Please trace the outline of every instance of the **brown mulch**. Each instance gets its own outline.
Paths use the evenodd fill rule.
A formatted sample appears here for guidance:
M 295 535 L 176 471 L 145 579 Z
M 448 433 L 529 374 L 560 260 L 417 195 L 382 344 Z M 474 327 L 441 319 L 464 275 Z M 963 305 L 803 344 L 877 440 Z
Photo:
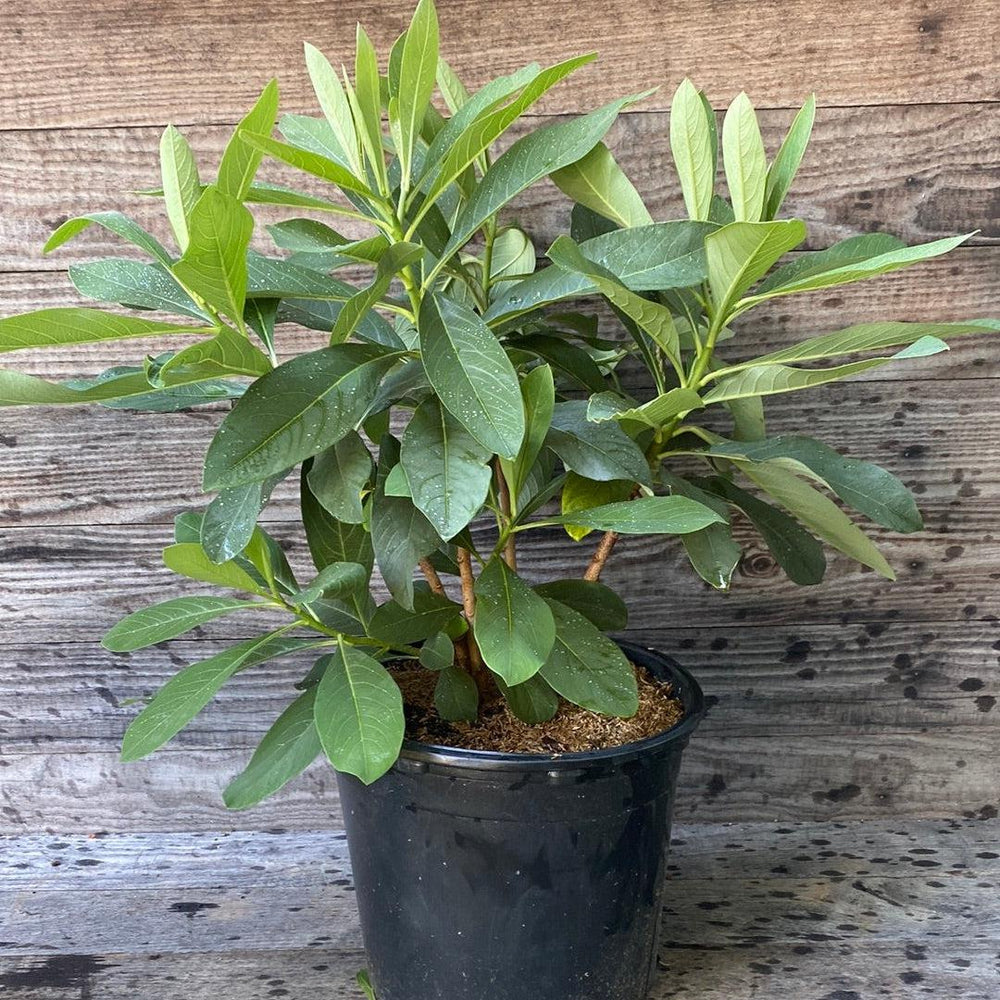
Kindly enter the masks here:
M 406 737 L 421 742 L 467 749 L 512 753 L 558 754 L 606 749 L 657 735 L 681 721 L 684 713 L 682 704 L 673 694 L 669 683 L 660 682 L 643 669 L 637 670 L 640 703 L 638 712 L 630 718 L 609 717 L 562 701 L 556 716 L 548 722 L 529 725 L 516 718 L 500 696 L 480 706 L 480 717 L 475 723 L 447 722 L 438 716 L 434 707 L 433 696 L 437 676 L 434 672 L 401 664 L 393 673 L 403 692 L 407 720 Z

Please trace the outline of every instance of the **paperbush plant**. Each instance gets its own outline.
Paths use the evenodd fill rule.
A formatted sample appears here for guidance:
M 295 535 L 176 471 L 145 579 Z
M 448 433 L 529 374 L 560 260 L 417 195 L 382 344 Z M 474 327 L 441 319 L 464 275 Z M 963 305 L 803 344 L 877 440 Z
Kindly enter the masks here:
M 944 338 L 998 329 L 996 323 L 867 322 L 758 357 L 739 338 L 739 319 L 762 302 L 873 277 L 948 252 L 965 236 L 909 248 L 890 235 L 865 235 L 779 261 L 807 239 L 803 221 L 776 218 L 808 143 L 815 105 L 807 101 L 769 165 L 752 105 L 742 93 L 728 109 L 719 142 L 714 111 L 689 80 L 673 96 L 670 141 L 689 218 L 656 223 L 602 140 L 619 112 L 643 96 L 624 97 L 588 114 L 526 131 L 498 157 L 491 149 L 548 90 L 594 57 L 582 56 L 544 69 L 533 63 L 470 94 L 438 54 L 438 24 L 431 0 L 422 0 L 382 73 L 369 37 L 359 28 L 353 78 L 308 46 L 305 57 L 323 116 L 278 115 L 278 86 L 271 82 L 227 143 L 214 182 L 205 183 L 185 138 L 171 126 L 161 141 L 162 196 L 177 248 L 169 249 L 125 215 L 107 211 L 69 220 L 47 242 L 51 251 L 93 224 L 142 249 L 149 261 L 118 258 L 70 267 L 70 279 L 83 296 L 132 307 L 128 314 L 92 308 L 48 309 L 0 321 L 0 350 L 181 334 L 195 342 L 85 380 L 56 384 L 11 371 L 0 371 L 0 400 L 8 405 L 94 402 L 129 409 L 165 411 L 232 399 L 204 460 L 204 488 L 216 496 L 203 511 L 181 515 L 163 561 L 175 573 L 247 596 L 183 596 L 127 616 L 103 640 L 111 651 L 130 651 L 168 640 L 221 616 L 266 610 L 286 616 L 283 624 L 178 672 L 140 713 L 125 734 L 123 758 L 139 759 L 173 738 L 234 674 L 285 655 L 311 650 L 316 662 L 225 797 L 230 807 L 246 807 L 274 792 L 324 752 L 336 769 L 373 782 L 397 759 L 404 733 L 403 701 L 387 661 L 410 660 L 437 674 L 435 705 L 445 720 L 475 720 L 480 699 L 500 692 L 520 719 L 533 724 L 552 718 L 562 699 L 599 713 L 629 717 L 639 706 L 634 668 L 605 633 L 626 626 L 625 604 L 597 578 L 619 534 L 677 534 L 696 573 L 715 588 L 727 590 L 742 552 L 730 525 L 736 511 L 747 517 L 793 582 L 817 585 L 825 573 L 823 542 L 891 579 L 892 570 L 871 540 L 830 495 L 874 522 L 904 533 L 922 527 L 913 497 L 891 473 L 802 435 L 767 436 L 763 398 L 820 385 L 903 359 L 945 350 Z M 530 236 L 502 215 L 512 198 L 547 176 L 574 202 L 572 232 L 555 240 L 540 268 Z M 603 533 L 583 577 L 530 585 L 517 572 L 518 549 L 554 526 L 576 539 Z M 300 582 L 276 541 L 257 523 L 276 485 L 290 475 L 299 479 L 302 524 L 317 574 Z M 267 228 L 281 255 L 250 251 L 253 203 L 310 211 Z M 324 194 L 303 193 L 256 179 L 264 156 L 327 182 Z M 285 323 L 320 331 L 319 348 L 280 361 Z M 601 332 L 595 312 L 570 311 L 570 302 L 604 298 L 615 320 Z M 366 236 L 351 240 L 316 216 L 364 225 Z M 361 266 L 372 273 L 358 286 L 336 276 Z M 722 158 L 729 198 L 716 188 Z M 372 581 L 376 566 L 391 599 Z

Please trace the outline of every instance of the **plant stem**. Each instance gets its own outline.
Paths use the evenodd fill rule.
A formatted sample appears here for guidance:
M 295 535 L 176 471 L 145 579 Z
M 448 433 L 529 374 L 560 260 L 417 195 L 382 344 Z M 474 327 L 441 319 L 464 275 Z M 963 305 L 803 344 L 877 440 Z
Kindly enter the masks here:
M 482 698 L 490 693 L 490 681 L 473 634 L 473 627 L 476 603 L 474 588 L 475 582 L 472 569 L 470 551 L 460 546 L 457 550 L 457 560 L 460 572 L 463 606 L 469 629 L 465 636 L 465 643 L 468 668 L 476 683 Z
M 618 533 L 614 531 L 606 531 L 602 537 L 592 556 L 589 564 L 582 579 L 589 582 L 597 582 L 605 565 L 615 546 L 619 537 Z
M 439 575 L 426 556 L 419 561 L 419 566 L 430 587 L 431 591 L 442 596 L 446 596 L 446 592 Z
M 494 462 L 495 475 L 501 518 L 500 530 L 502 536 L 506 531 L 506 538 L 503 545 L 503 558 L 510 569 L 516 571 L 516 536 L 510 529 L 512 518 L 512 507 L 510 490 L 499 459 L 498 457 Z

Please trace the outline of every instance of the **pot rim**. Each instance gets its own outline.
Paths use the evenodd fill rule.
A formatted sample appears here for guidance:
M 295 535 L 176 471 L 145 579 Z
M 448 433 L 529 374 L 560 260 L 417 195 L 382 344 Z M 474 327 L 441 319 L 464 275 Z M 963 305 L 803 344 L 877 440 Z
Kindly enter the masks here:
M 683 718 L 669 729 L 650 737 L 605 749 L 557 754 L 511 753 L 477 750 L 404 740 L 399 760 L 419 765 L 450 765 L 487 771 L 504 770 L 547 772 L 606 765 L 615 766 L 667 749 L 683 748 L 706 712 L 703 690 L 691 673 L 665 653 L 624 640 L 616 640 L 616 644 L 637 664 L 651 668 L 672 682 L 677 696 L 682 701 L 685 710 Z

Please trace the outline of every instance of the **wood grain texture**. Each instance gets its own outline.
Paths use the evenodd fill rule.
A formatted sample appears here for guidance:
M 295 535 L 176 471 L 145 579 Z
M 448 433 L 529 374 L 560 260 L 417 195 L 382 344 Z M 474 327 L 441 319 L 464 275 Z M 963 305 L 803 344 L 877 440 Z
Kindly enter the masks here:
M 706 5 L 686 0 L 664 7 L 631 5 L 622 0 L 556 5 L 485 6 L 472 0 L 441 0 L 443 52 L 472 86 L 534 58 L 544 64 L 599 47 L 601 63 L 583 71 L 554 98 L 561 107 L 588 107 L 663 83 L 652 103 L 664 108 L 681 77 L 691 72 L 715 102 L 725 104 L 743 88 L 763 107 L 789 107 L 814 90 L 829 104 L 842 105 L 993 100 L 1000 98 L 991 55 L 996 53 L 998 20 L 990 0 L 941 0 L 932 7 L 915 0 L 879 6 L 852 0 L 833 6 L 793 0 Z M 374 6 L 354 1 L 335 5 L 314 0 L 283 6 L 253 0 L 236 8 L 215 3 L 142 0 L 126 7 L 116 0 L 95 0 L 84 7 L 61 0 L 42 7 L 28 0 L 8 2 L 0 42 L 0 90 L 6 102 L 4 125 L 37 128 L 103 124 L 237 121 L 270 75 L 280 75 L 287 107 L 309 107 L 312 99 L 302 61 L 303 39 L 322 47 L 336 64 L 352 59 L 355 21 L 363 21 L 385 61 L 391 41 L 407 24 L 413 4 L 405 0 Z
M 910 243 L 979 230 L 972 242 L 987 243 L 1000 239 L 1000 203 L 997 191 L 1000 169 L 993 139 L 1000 130 L 1000 105 L 957 104 L 884 108 L 824 108 L 819 111 L 812 143 L 786 205 L 787 214 L 800 214 L 810 225 L 809 245 L 816 249 L 859 232 L 886 230 Z M 158 129 L 133 127 L 95 130 L 72 128 L 56 131 L 0 131 L 0 270 L 54 269 L 99 256 L 130 254 L 131 248 L 101 230 L 83 236 L 46 258 L 40 250 L 52 230 L 68 217 L 113 207 L 133 215 L 168 245 L 172 243 L 160 200 L 128 193 L 159 185 Z M 669 148 L 668 114 L 639 112 L 622 116 L 607 138 L 657 220 L 685 216 Z M 533 236 L 540 254 L 567 225 L 570 202 L 547 181 L 528 190 L 514 201 L 509 213 Z M 222 127 L 197 127 L 186 131 L 206 174 L 214 168 L 230 130 Z M 260 177 L 329 197 L 332 188 L 273 161 L 265 162 Z M 763 111 L 760 116 L 765 139 L 773 156 L 790 121 L 789 112 Z M 303 212 L 263 207 L 255 211 L 261 225 Z M 369 235 L 349 221 L 337 224 L 346 234 Z M 512 129 L 505 143 L 539 123 L 532 122 Z M 271 241 L 261 228 L 254 245 L 267 250 Z
M 995 957 L 1000 931 L 992 901 L 997 885 L 996 821 L 966 820 L 775 825 L 771 823 L 676 826 L 672 847 L 657 979 L 649 1000 L 691 995 L 719 1000 L 778 994 L 791 1000 L 841 1000 L 886 994 L 901 999 L 944 994 L 962 1000 L 992 1000 L 997 976 Z M 18 837 L 1 840 L 0 896 L 8 904 L 0 910 L 0 985 L 19 1000 L 48 1000 L 78 989 L 81 995 L 117 1000 L 137 995 L 157 1000 L 218 996 L 242 1000 L 285 996 L 357 997 L 353 976 L 364 964 L 351 890 L 350 865 L 341 834 L 260 833 Z

